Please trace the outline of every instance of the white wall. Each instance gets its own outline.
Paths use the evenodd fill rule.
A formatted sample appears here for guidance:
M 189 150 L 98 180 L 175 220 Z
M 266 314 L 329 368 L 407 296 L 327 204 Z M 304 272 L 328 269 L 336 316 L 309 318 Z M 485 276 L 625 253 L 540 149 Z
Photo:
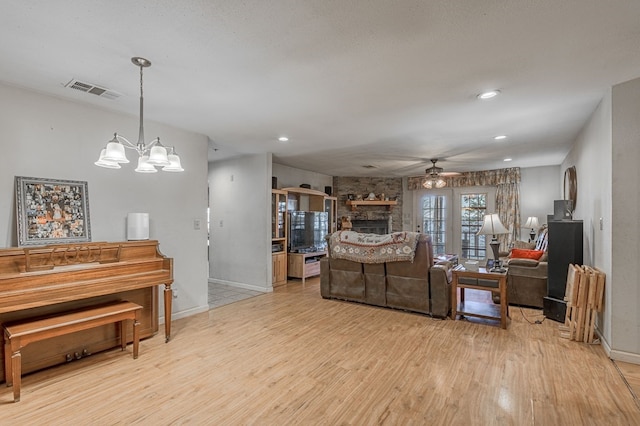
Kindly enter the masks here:
M 261 291 L 272 291 L 271 234 L 270 210 L 271 206 L 271 162 L 272 154 L 248 155 L 209 163 L 210 221 L 211 225 L 210 240 L 210 281 Z
M 541 225 L 547 223 L 547 215 L 553 214 L 554 206 L 553 200 L 562 199 L 562 187 L 560 177 L 560 165 L 553 166 L 521 168 L 521 183 L 520 188 L 521 194 L 520 203 L 521 225 L 524 225 L 526 220 L 529 216 L 533 216 L 537 217 Z M 530 229 L 523 228 L 521 231 L 521 240 L 527 240 Z
M 128 212 L 148 212 L 150 216 L 150 238 L 159 240 L 162 253 L 174 259 L 174 285 L 178 290 L 178 298 L 174 299 L 173 310 L 176 318 L 207 309 L 207 285 L 206 226 L 194 231 L 195 218 L 206 224 L 206 207 L 207 141 L 204 136 L 149 121 L 145 122 L 145 130 L 151 141 L 158 134 L 167 145 L 175 144 L 181 157 L 185 173 L 160 172 L 147 175 L 135 173 L 133 164 L 125 165 L 119 170 L 104 169 L 94 165 L 100 150 L 116 131 L 137 141 L 138 120 L 136 116 L 125 115 L 5 85 L 0 84 L 0 127 L 2 134 L 0 145 L 3 153 L 0 179 L 0 247 L 17 246 L 15 211 L 14 176 L 20 176 L 88 181 L 88 186 L 92 241 L 121 241 L 126 239 L 126 217 Z M 135 157 L 128 150 L 127 155 L 131 161 Z
M 277 177 L 277 189 L 289 187 L 299 187 L 300 184 L 309 184 L 312 189 L 324 192 L 325 186 L 333 186 L 333 177 L 328 175 L 313 172 L 273 163 L 272 172 L 272 176 Z
M 640 252 L 640 174 L 639 170 L 640 150 L 640 78 L 613 87 L 612 98 L 612 134 L 613 138 L 612 153 L 613 166 L 611 176 L 612 214 L 609 220 L 612 238 L 611 255 L 611 291 L 610 295 L 611 337 L 612 358 L 633 361 L 640 364 L 640 288 L 640 264 L 638 260 Z
M 574 219 L 583 220 L 584 250 L 583 263 L 603 270 L 606 274 L 605 299 L 604 315 L 599 317 L 598 326 L 606 347 L 614 344 L 611 331 L 612 315 L 615 309 L 612 303 L 612 295 L 619 290 L 614 288 L 622 284 L 612 274 L 611 252 L 612 246 L 612 200 L 611 196 L 612 180 L 612 171 L 616 164 L 612 165 L 612 142 L 611 113 L 612 100 L 610 92 L 603 99 L 579 135 L 571 150 L 561 165 L 562 174 L 559 178 L 559 182 L 563 182 L 563 173 L 568 167 L 575 166 L 577 178 L 577 198 Z M 604 223 L 600 230 L 600 217 Z M 633 284 L 637 287 L 637 276 Z

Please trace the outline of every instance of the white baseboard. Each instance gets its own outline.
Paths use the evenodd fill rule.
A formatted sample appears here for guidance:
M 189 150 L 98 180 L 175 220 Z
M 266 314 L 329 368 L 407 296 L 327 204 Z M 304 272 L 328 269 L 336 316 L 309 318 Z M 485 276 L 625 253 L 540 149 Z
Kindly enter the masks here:
M 239 288 L 245 289 L 262 292 L 264 293 L 273 292 L 273 287 L 266 288 L 249 284 L 231 281 L 223 280 L 219 279 L 209 278 L 207 282 L 214 284 L 221 284 Z
M 609 343 L 602 336 L 600 330 L 596 329 L 598 335 L 602 346 L 605 352 L 609 358 L 615 361 L 620 361 L 640 365 L 640 354 L 632 353 L 616 350 L 612 350 Z
M 631 353 L 622 351 L 615 350 L 611 350 L 610 354 L 610 358 L 616 361 L 620 361 L 640 365 L 640 354 Z
M 189 309 L 184 311 L 176 312 L 172 312 L 171 316 L 172 320 L 175 320 L 187 317 L 201 313 L 206 312 L 210 309 L 208 305 L 203 305 L 205 306 L 200 306 Z M 165 316 L 160 316 L 159 319 L 159 324 L 165 324 Z

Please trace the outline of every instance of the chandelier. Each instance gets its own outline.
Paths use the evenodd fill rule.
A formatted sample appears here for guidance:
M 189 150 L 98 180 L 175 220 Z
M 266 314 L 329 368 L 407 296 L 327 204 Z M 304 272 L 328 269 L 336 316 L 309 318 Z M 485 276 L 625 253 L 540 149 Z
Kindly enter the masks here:
M 94 164 L 101 167 L 116 169 L 121 169 L 120 164 L 130 163 L 125 154 L 125 148 L 136 151 L 138 155 L 138 162 L 135 171 L 141 173 L 156 173 L 160 167 L 163 171 L 172 172 L 180 172 L 184 171 L 181 165 L 180 159 L 176 152 L 174 147 L 166 147 L 161 144 L 159 136 L 147 144 L 144 141 L 143 114 L 143 68 L 151 66 L 151 62 L 145 58 L 137 57 L 131 58 L 132 63 L 140 68 L 140 97 L 139 108 L 140 112 L 139 123 L 139 134 L 137 144 L 133 144 L 121 135 L 114 133 L 114 137 L 107 143 L 106 147 L 101 150 L 99 158 Z
M 427 189 L 431 189 L 435 188 L 439 189 L 446 186 L 446 182 L 441 175 L 443 172 L 443 168 L 436 166 L 437 159 L 431 159 L 432 167 L 426 169 L 426 179 L 423 183 L 423 187 Z
M 436 189 L 444 188 L 446 185 L 446 181 L 442 178 L 437 175 L 431 175 L 424 181 L 423 186 L 424 188 L 429 189 L 438 188 Z

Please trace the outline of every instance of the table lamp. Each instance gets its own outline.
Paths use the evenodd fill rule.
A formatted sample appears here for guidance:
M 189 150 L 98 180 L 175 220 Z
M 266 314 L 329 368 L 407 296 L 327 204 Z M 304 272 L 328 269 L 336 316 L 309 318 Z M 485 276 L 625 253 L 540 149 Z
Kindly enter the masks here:
M 524 227 L 527 228 L 531 228 L 529 242 L 531 242 L 535 240 L 535 238 L 537 230 L 540 226 L 537 217 L 528 217 Z
M 497 240 L 496 234 L 506 234 L 509 232 L 500 221 L 497 212 L 492 214 L 488 214 L 484 216 L 483 224 L 476 235 L 492 235 L 492 239 L 490 243 L 494 257 L 494 265 L 490 270 L 490 272 L 506 272 L 506 270 L 501 267 L 499 257 L 499 248 L 500 244 Z

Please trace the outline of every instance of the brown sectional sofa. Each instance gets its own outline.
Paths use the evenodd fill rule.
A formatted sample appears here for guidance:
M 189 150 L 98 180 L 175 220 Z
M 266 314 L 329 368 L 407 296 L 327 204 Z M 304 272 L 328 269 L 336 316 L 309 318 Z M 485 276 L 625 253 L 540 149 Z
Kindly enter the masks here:
M 446 318 L 450 310 L 451 265 L 446 263 L 433 266 L 433 251 L 430 237 L 422 234 L 418 241 L 413 262 L 403 261 L 369 264 L 331 257 L 332 247 L 329 245 L 328 256 L 321 260 L 321 294 L 323 298 L 331 298 L 364 303 L 377 306 L 394 308 Z

